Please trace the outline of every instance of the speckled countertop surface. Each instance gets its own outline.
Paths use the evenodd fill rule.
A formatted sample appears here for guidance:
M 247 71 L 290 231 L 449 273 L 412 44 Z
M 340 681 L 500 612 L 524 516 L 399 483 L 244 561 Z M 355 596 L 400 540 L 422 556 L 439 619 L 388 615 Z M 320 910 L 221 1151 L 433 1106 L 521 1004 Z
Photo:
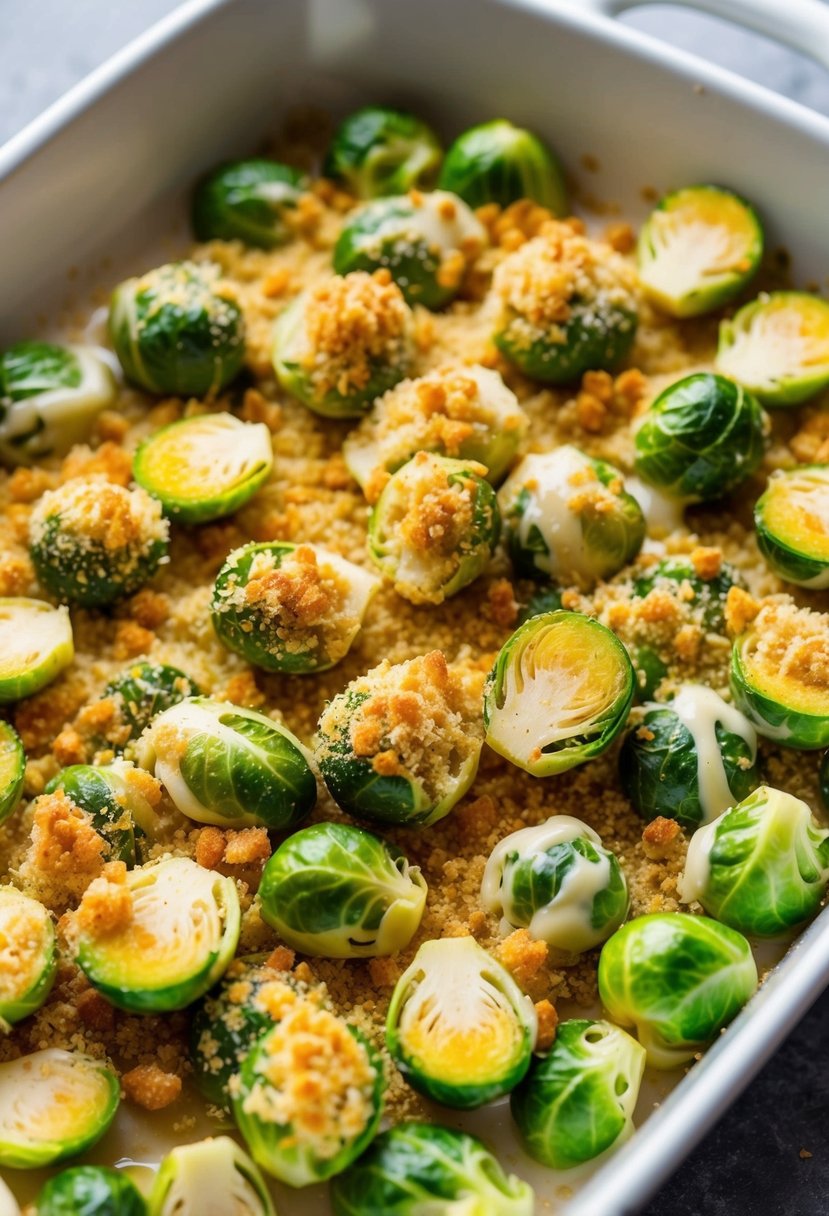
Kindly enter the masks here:
M 826 1216 L 829 1211 L 829 995 L 827 991 L 736 1104 L 651 1203 L 642 1216 Z M 126 5 L 107 0 L 0 0 L 0 38 L 4 50 L 0 89 L 0 142 L 11 136 L 95 66 L 177 5 L 175 0 L 132 0 Z M 624 21 L 740 73 L 829 115 L 829 73 L 794 53 L 708 17 L 659 4 L 625 16 Z M 829 203 L 827 199 L 827 240 L 829 236 Z M 777 0 L 782 9 L 788 0 Z

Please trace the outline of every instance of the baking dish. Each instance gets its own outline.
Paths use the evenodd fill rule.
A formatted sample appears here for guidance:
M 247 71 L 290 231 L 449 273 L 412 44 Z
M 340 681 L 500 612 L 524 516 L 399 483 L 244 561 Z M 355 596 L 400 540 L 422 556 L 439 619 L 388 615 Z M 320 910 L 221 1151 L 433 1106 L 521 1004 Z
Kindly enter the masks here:
M 179 197 L 199 171 L 228 153 L 253 146 L 286 107 L 309 102 L 341 108 L 378 97 L 416 106 L 439 126 L 456 129 L 495 109 L 536 127 L 558 148 L 586 194 L 606 199 L 634 220 L 643 209 L 642 187 L 663 190 L 693 179 L 725 180 L 751 195 L 767 219 L 771 239 L 786 237 L 799 280 L 823 282 L 829 273 L 820 202 L 829 195 L 829 122 L 613 24 L 588 9 L 620 9 L 615 0 L 580 6 L 516 0 L 419 0 L 290 0 L 277 6 L 251 0 L 214 1 L 187 5 L 92 77 L 0 153 L 0 197 L 7 239 L 4 298 L 0 310 L 3 341 L 24 334 L 43 299 L 83 294 L 66 279 L 78 267 L 80 284 L 115 274 L 102 260 L 116 243 L 127 261 L 150 241 L 175 239 Z M 572 1215 L 634 1211 L 758 1068 L 829 977 L 829 925 L 824 914 L 803 936 L 751 1006 L 680 1088 L 567 1207 Z M 792 11 L 804 46 L 829 48 L 827 13 L 802 1 Z M 768 21 L 776 9 L 768 3 L 752 11 Z M 468 29 L 475 29 L 475 55 L 468 54 Z M 552 1200 L 540 1184 L 539 1201 Z M 586 155 L 595 171 L 580 167 Z

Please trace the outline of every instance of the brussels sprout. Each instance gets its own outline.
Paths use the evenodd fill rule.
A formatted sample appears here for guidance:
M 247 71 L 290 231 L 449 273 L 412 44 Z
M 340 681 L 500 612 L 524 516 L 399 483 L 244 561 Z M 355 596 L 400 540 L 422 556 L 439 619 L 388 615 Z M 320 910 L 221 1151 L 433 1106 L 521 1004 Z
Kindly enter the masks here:
M 280 938 L 289 946 L 306 955 L 331 958 L 379 957 L 394 954 L 405 948 L 418 928 L 425 906 L 427 886 L 418 867 L 411 867 L 402 852 L 361 828 L 335 823 L 320 823 L 292 835 L 278 847 L 265 866 L 259 889 L 262 918 L 275 929 Z
M 669 594 L 686 609 L 691 608 L 706 631 L 723 634 L 725 630 L 725 604 L 731 586 L 743 587 L 743 581 L 738 571 L 727 563 L 721 563 L 716 574 L 709 578 L 699 572 L 690 558 L 679 556 L 662 558 L 633 580 L 633 594 L 635 598 L 645 598 L 654 590 Z
M 758 217 L 749 204 L 729 190 L 709 185 L 685 187 L 662 198 L 641 229 L 637 249 L 639 279 L 646 292 L 663 311 L 680 318 L 696 316 L 720 307 L 733 299 L 756 273 L 763 254 L 764 236 Z
M 519 576 L 554 579 L 562 583 L 573 582 L 586 586 L 613 575 L 637 555 L 645 536 L 645 520 L 638 502 L 624 490 L 623 475 L 611 465 L 588 456 L 572 445 L 563 445 L 548 453 L 525 456 L 500 489 L 498 498 L 504 520 L 507 548 Z
M 8 722 L 0 720 L 0 825 L 15 811 L 22 795 L 26 764 L 26 758 L 20 738 Z
M 562 592 L 556 585 L 552 584 L 535 592 L 520 611 L 517 620 L 518 627 L 534 617 L 557 611 L 562 608 Z
M 484 478 L 485 467 L 421 451 L 390 477 L 370 515 L 368 535 L 369 554 L 386 579 L 393 583 L 396 592 L 414 604 L 438 604 L 462 590 L 486 569 L 497 544 L 502 524 L 494 489 Z
M 646 704 L 643 720 L 626 735 L 619 757 L 620 779 L 623 791 L 643 818 L 649 821 L 659 816 L 674 819 L 692 830 L 709 821 L 745 797 L 759 784 L 756 731 L 746 717 L 738 710 L 724 702 L 712 689 L 697 684 L 684 684 L 669 705 Z
M 274 329 L 272 359 L 275 373 L 283 389 L 321 416 L 336 418 L 360 417 L 373 401 L 402 380 L 411 370 L 415 353 L 413 316 L 398 286 L 390 280 L 386 271 L 372 275 L 359 272 L 335 277 L 298 295 L 280 316 Z
M 227 1216 L 231 1212 L 236 1216 L 277 1216 L 263 1176 L 248 1155 L 230 1137 L 222 1136 L 191 1144 L 178 1146 L 164 1158 L 155 1179 L 148 1206 L 149 1216 Z
M 199 396 L 218 393 L 241 369 L 245 352 L 245 328 L 240 308 L 228 289 L 221 285 L 219 268 L 211 263 L 175 262 L 150 271 L 140 277 L 127 280 L 115 289 L 110 305 L 109 334 L 116 353 L 128 379 L 151 393 Z
M 289 166 L 265 159 L 250 159 L 221 166 L 206 177 L 196 188 L 193 205 L 193 229 L 197 240 L 239 240 L 249 247 L 273 249 L 287 242 L 292 234 L 290 215 L 309 186 L 307 180 L 301 172 Z
M 349 217 L 334 248 L 334 269 L 340 276 L 355 271 L 374 271 L 381 268 L 389 272 L 410 305 L 419 304 L 433 310 L 444 308 L 458 293 L 467 267 L 487 245 L 487 232 L 464 201 L 445 190 L 424 194 L 416 193 L 385 198 L 366 204 Z
M 232 1087 L 233 1109 L 237 1124 L 255 1161 L 266 1172 L 294 1187 L 303 1187 L 328 1178 L 342 1171 L 363 1152 L 375 1135 L 381 1118 L 385 1085 L 381 1058 L 359 1030 L 309 1002 L 301 1002 L 258 1042 L 244 1060 L 238 1080 Z
M 125 733 L 122 746 L 139 737 L 155 716 L 186 698 L 198 696 L 200 691 L 195 682 L 178 668 L 165 664 L 158 664 L 142 659 L 126 669 L 104 688 L 104 697 L 114 702 L 119 725 L 123 726 Z
M 313 673 L 329 669 L 345 657 L 360 630 L 365 613 L 381 582 L 375 575 L 336 554 L 315 545 L 280 542 L 250 543 L 230 553 L 217 577 L 211 605 L 213 625 L 218 638 L 224 645 L 261 669 L 292 674 Z
M 829 752 L 826 752 L 822 759 L 818 775 L 818 781 L 821 799 L 824 810 L 829 810 Z
M 61 789 L 72 802 L 90 815 L 95 829 L 106 841 L 109 847 L 108 860 L 121 860 L 130 868 L 136 863 L 136 835 L 151 834 L 155 823 L 155 812 L 143 794 L 132 764 L 118 760 L 107 766 L 75 765 L 63 769 L 45 787 L 46 794 Z
M 161 503 L 167 515 L 179 522 L 193 524 L 207 522 L 233 513 L 246 503 L 268 479 L 273 463 L 271 436 L 265 423 L 244 423 L 227 412 L 189 417 L 163 427 L 140 445 L 134 457 L 133 474 L 136 482 Z
M 653 700 L 660 685 L 668 674 L 668 663 L 664 661 L 659 652 L 651 646 L 642 645 L 631 647 L 631 656 L 634 667 L 636 682 L 636 701 L 641 704 Z
M 621 925 L 627 915 L 629 900 L 626 881 L 614 854 L 603 847 L 599 836 L 581 820 L 560 814 L 535 827 L 524 828 L 505 837 L 495 846 L 485 866 L 481 894 L 482 904 L 487 912 L 502 915 L 501 929 L 507 933 L 518 927 L 527 927 L 532 937 L 561 952 L 579 954 L 601 943 Z
M 234 881 L 202 867 L 187 858 L 168 856 L 158 861 L 92 884 L 76 913 L 77 960 L 90 982 L 116 1007 L 134 1013 L 157 1013 L 179 1010 L 194 1002 L 220 978 L 234 955 L 240 932 L 240 903 Z M 106 902 L 107 916 L 100 915 L 101 900 Z
M 57 952 L 54 928 L 48 911 L 38 902 L 12 886 L 0 886 L 0 957 L 5 963 L 0 975 L 0 1031 L 34 1013 L 44 1003 L 53 985 L 57 963 Z
M 756 400 L 739 386 L 720 376 L 707 373 L 697 373 L 681 379 L 664 390 L 650 406 L 635 434 L 635 470 L 643 480 L 684 503 L 707 501 L 719 498 L 733 490 L 759 467 L 764 450 L 767 420 Z
M 606 1021 L 574 1019 L 559 1024 L 553 1045 L 546 1057 L 535 1060 L 528 1075 L 510 1096 L 511 1111 L 529 1155 L 543 1164 L 557 1170 L 567 1170 L 593 1158 L 626 1138 L 633 1130 L 632 1118 L 645 1065 L 645 1049 L 624 1031 Z
M 291 828 L 308 814 L 317 799 L 316 782 L 300 741 L 286 728 L 254 710 L 197 696 L 179 703 L 156 717 L 139 745 L 139 760 L 161 781 L 179 811 L 197 822 L 237 827 L 263 826 L 276 831 Z
M 123 1171 L 97 1165 L 84 1165 L 70 1168 L 49 1179 L 39 1193 L 35 1207 L 36 1216 L 146 1216 L 147 1208 L 143 1198 L 127 1174 Z
M 120 1084 L 117 1076 L 106 1064 L 81 1053 L 52 1048 L 38 1051 L 0 1065 L 0 1166 L 16 1169 L 39 1168 L 81 1153 L 102 1137 L 114 1119 L 120 1099 Z
M 603 753 L 625 725 L 634 693 L 634 672 L 626 650 L 613 633 L 599 622 L 581 614 L 562 610 L 535 616 L 521 625 L 502 648 L 487 682 L 484 704 L 486 741 L 492 749 L 535 777 L 548 776 L 563 772 Z
M 414 188 L 428 189 L 433 183 L 442 157 L 441 145 L 436 135 L 428 125 L 407 112 L 388 107 L 366 106 L 348 116 L 335 131 L 324 161 L 323 170 L 326 177 L 343 182 L 353 195 L 361 199 L 403 194 Z
M 68 612 L 65 607 L 55 608 L 44 601 L 27 598 L 0 598 L 0 704 L 16 701 L 34 694 L 54 680 L 74 659 L 73 632 Z
M 567 214 L 567 195 L 562 168 L 551 150 L 531 131 L 517 127 L 507 120 L 497 119 L 471 128 L 458 137 L 448 150 L 439 178 L 440 188 L 453 192 L 474 209 L 492 202 L 504 207 L 522 198 L 532 199 L 558 216 Z
M 434 1216 L 534 1216 L 534 1197 L 530 1187 L 514 1175 L 505 1175 L 496 1159 L 477 1138 L 460 1131 L 422 1122 L 404 1122 L 382 1133 L 358 1161 L 331 1183 L 331 1194 L 335 1216 Z
M 30 553 L 39 581 L 54 595 L 63 601 L 89 607 L 106 605 L 133 593 L 152 577 L 167 555 L 169 526 L 162 517 L 160 505 L 141 488 L 130 489 L 102 480 L 77 478 L 42 496 L 31 513 L 29 528 Z
M 786 471 L 777 470 L 771 475 L 765 492 L 755 505 L 754 517 L 758 547 L 773 571 L 781 578 L 809 589 L 823 590 L 829 587 L 829 464 L 813 464 Z
M 646 1052 L 649 1065 L 669 1070 L 687 1063 L 716 1037 L 744 1005 L 757 987 L 757 969 L 747 940 L 739 933 L 706 917 L 675 913 L 659 913 L 639 917 L 620 928 L 605 944 L 601 952 L 598 977 L 600 998 L 610 1017 L 623 1026 L 633 1025 Z
M 762 294 L 739 310 L 734 317 L 721 321 L 716 362 L 717 370 L 750 391 L 767 407 L 783 407 L 796 405 L 814 396 L 829 384 L 829 301 L 805 292 L 776 292 Z
M 447 1106 L 462 1109 L 476 1108 L 512 1090 L 528 1071 L 538 1029 L 534 1007 L 507 971 L 469 936 L 424 942 L 394 988 L 386 1024 L 386 1047 L 406 1080 L 419 1092 Z

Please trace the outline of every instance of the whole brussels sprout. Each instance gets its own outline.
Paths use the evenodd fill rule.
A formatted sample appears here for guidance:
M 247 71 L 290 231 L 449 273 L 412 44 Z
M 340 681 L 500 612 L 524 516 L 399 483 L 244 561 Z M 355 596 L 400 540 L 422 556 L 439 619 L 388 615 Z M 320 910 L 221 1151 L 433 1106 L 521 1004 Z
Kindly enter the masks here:
M 48 1180 L 40 1192 L 35 1205 L 36 1216 L 146 1216 L 147 1208 L 144 1200 L 126 1172 L 99 1165 L 83 1165 L 67 1169 Z
M 764 785 L 692 836 L 680 889 L 681 897 L 686 904 L 697 900 L 711 916 L 732 928 L 751 935 L 769 937 L 784 933 L 818 911 L 829 880 L 829 830 L 818 827 L 807 804 L 791 795 Z
M 818 776 L 818 782 L 821 800 L 824 810 L 829 809 L 829 752 L 825 752 L 820 765 Z
M 22 796 L 25 775 L 26 757 L 21 740 L 12 726 L 4 721 L 0 721 L 0 825 L 16 810 Z
M 467 1213 L 471 1216 L 533 1216 L 534 1198 L 530 1187 L 514 1175 L 505 1175 L 496 1159 L 476 1137 L 434 1124 L 407 1121 L 381 1133 L 359 1160 L 332 1182 L 331 1195 L 335 1216 L 422 1216 L 430 1212 L 437 1216 L 447 1213 Z
M 130 868 L 136 863 L 136 835 L 152 835 L 156 814 L 143 793 L 132 765 L 124 761 L 116 761 L 107 766 L 73 765 L 62 770 L 45 786 L 45 793 L 62 790 L 72 802 L 90 815 L 94 829 L 104 838 L 108 846 L 108 860 L 121 860 Z
M 762 294 L 742 307 L 732 318 L 721 321 L 716 362 L 717 370 L 753 393 L 762 404 L 771 408 L 794 406 L 814 396 L 829 384 L 829 302 L 819 296 L 804 292 L 782 291 Z
M 829 587 L 829 464 L 802 465 L 792 470 L 775 470 L 769 479 L 766 490 L 755 505 L 754 518 L 758 547 L 775 574 L 788 581 L 809 589 L 822 590 Z
M 297 169 L 268 159 L 251 159 L 229 163 L 215 170 L 200 183 L 195 192 L 192 215 L 195 238 L 200 241 L 238 239 L 248 246 L 271 250 L 287 242 L 292 236 L 290 217 L 308 186 L 307 178 Z
M 636 432 L 636 472 L 643 480 L 684 503 L 702 502 L 720 498 L 737 487 L 758 468 L 764 452 L 767 420 L 756 399 L 738 385 L 722 376 L 696 372 L 667 387 L 650 406 Z
M 445 1105 L 460 1109 L 474 1109 L 512 1090 L 528 1071 L 537 1033 L 535 1008 L 506 970 L 469 936 L 428 941 L 420 947 L 411 965 L 398 980 L 391 999 L 386 1025 L 386 1046 L 402 1075 L 415 1090 Z
M 517 625 L 520 626 L 534 617 L 557 611 L 562 608 L 562 592 L 554 583 L 536 591 L 521 609 L 517 618 Z
M 241 369 L 245 352 L 245 328 L 240 308 L 229 291 L 220 284 L 220 269 L 211 263 L 177 262 L 150 271 L 140 277 L 129 279 L 116 288 L 110 304 L 109 325 L 110 339 L 127 378 L 149 392 L 187 397 L 214 394 L 230 382 Z
M 618 928 L 627 915 L 629 899 L 626 881 L 614 854 L 603 847 L 598 834 L 578 819 L 560 814 L 535 827 L 528 827 L 508 835 L 493 849 L 485 868 L 481 893 L 484 910 L 501 915 L 504 932 L 526 926 L 534 939 L 543 941 L 556 950 L 577 955 L 599 944 Z
M 660 560 L 633 579 L 633 595 L 636 599 L 645 598 L 654 590 L 668 594 L 686 609 L 690 608 L 706 631 L 725 634 L 725 604 L 731 586 L 743 587 L 743 581 L 738 571 L 726 562 L 719 563 L 716 574 L 709 576 L 700 572 L 690 557 L 670 556 Z
M 442 149 L 436 134 L 426 123 L 407 112 L 389 107 L 365 106 L 348 116 L 335 131 L 324 161 L 323 172 L 326 177 L 342 182 L 352 194 L 361 199 L 403 194 L 415 188 L 428 189 L 433 183 L 442 158 Z
M 13 961 L 13 966 L 4 971 L 0 985 L 0 1030 L 5 1030 L 38 1010 L 45 1001 L 53 986 L 57 964 L 57 949 L 54 927 L 48 911 L 39 902 L 12 886 L 0 886 L 0 947 Z
M 155 1179 L 148 1206 L 148 1216 L 227 1216 L 231 1212 L 236 1216 L 277 1216 L 266 1184 L 255 1164 L 235 1141 L 224 1135 L 191 1144 L 177 1146 L 163 1159 Z
M 636 918 L 619 929 L 603 946 L 599 962 L 598 980 L 601 1000 L 610 1017 L 623 1026 L 633 1025 L 652 1067 L 671 1070 L 688 1062 L 732 1020 L 757 988 L 757 970 L 748 941 L 738 932 L 705 917 L 677 913 L 657 913 Z
M 106 685 L 103 696 L 114 702 L 116 720 L 124 735 L 116 749 L 121 750 L 131 741 L 137 740 L 156 715 L 187 698 L 197 696 L 201 693 L 195 682 L 181 670 L 171 665 L 155 663 L 141 659 L 126 669 Z
M 551 1169 L 566 1170 L 590 1160 L 627 1137 L 633 1130 L 632 1116 L 636 1105 L 646 1057 L 644 1048 L 620 1028 L 605 1021 L 574 1019 L 559 1024 L 553 1045 L 544 1057 L 535 1059 L 527 1076 L 511 1094 L 510 1109 L 529 1155 Z
M 308 814 L 317 799 L 316 782 L 303 747 L 290 731 L 266 716 L 250 709 L 197 696 L 178 703 L 154 718 L 139 747 L 139 761 L 161 781 L 179 812 L 198 822 L 237 827 L 263 826 L 276 831 L 291 828 Z
M 684 684 L 669 705 L 647 704 L 642 721 L 628 732 L 620 752 L 619 767 L 622 790 L 642 817 L 649 821 L 659 816 L 674 819 L 692 830 L 710 821 L 750 793 L 759 784 L 756 731 L 743 713 L 726 703 L 711 689 L 697 684 Z
M 474 208 L 493 202 L 504 208 L 522 198 L 531 199 L 559 216 L 567 214 L 567 199 L 563 171 L 556 157 L 538 136 L 503 119 L 496 119 L 471 128 L 458 137 L 448 150 L 439 178 L 439 187 L 453 192 Z
M 53 681 L 75 659 L 72 627 L 67 607 L 56 608 L 44 601 L 22 597 L 0 598 L 0 704 L 13 702 L 32 695 Z
M 550 452 L 525 456 L 508 478 L 497 495 L 501 509 L 508 552 L 519 576 L 535 578 L 551 578 L 562 584 L 573 582 L 586 586 L 613 575 L 637 555 L 645 536 L 645 519 L 637 500 L 625 491 L 622 473 L 606 462 L 589 457 L 571 445 L 563 445 Z

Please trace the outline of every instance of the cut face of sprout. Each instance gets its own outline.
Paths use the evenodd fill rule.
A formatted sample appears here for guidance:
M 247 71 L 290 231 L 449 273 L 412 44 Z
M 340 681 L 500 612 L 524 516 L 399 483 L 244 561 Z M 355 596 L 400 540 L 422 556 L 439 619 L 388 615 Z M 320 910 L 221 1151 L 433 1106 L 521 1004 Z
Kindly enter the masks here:
M 65 607 L 55 608 L 43 601 L 25 598 L 0 599 L 0 703 L 12 701 L 31 695 L 52 681 L 74 658 L 73 633 L 68 611 Z
M 257 1167 L 242 1149 L 230 1137 L 223 1136 L 177 1147 L 164 1159 L 157 1175 L 150 1200 L 150 1216 L 275 1216 L 275 1211 L 265 1183 Z
M 776 470 L 770 478 L 765 492 L 755 506 L 755 524 L 759 548 L 775 573 L 786 580 L 811 589 L 825 589 L 829 584 L 829 465 L 811 465 L 789 470 Z
M 717 369 L 754 393 L 761 402 L 771 407 L 794 406 L 813 396 L 829 383 L 829 301 L 804 292 L 778 292 L 762 295 L 739 310 L 732 320 L 722 321 L 716 363 Z

